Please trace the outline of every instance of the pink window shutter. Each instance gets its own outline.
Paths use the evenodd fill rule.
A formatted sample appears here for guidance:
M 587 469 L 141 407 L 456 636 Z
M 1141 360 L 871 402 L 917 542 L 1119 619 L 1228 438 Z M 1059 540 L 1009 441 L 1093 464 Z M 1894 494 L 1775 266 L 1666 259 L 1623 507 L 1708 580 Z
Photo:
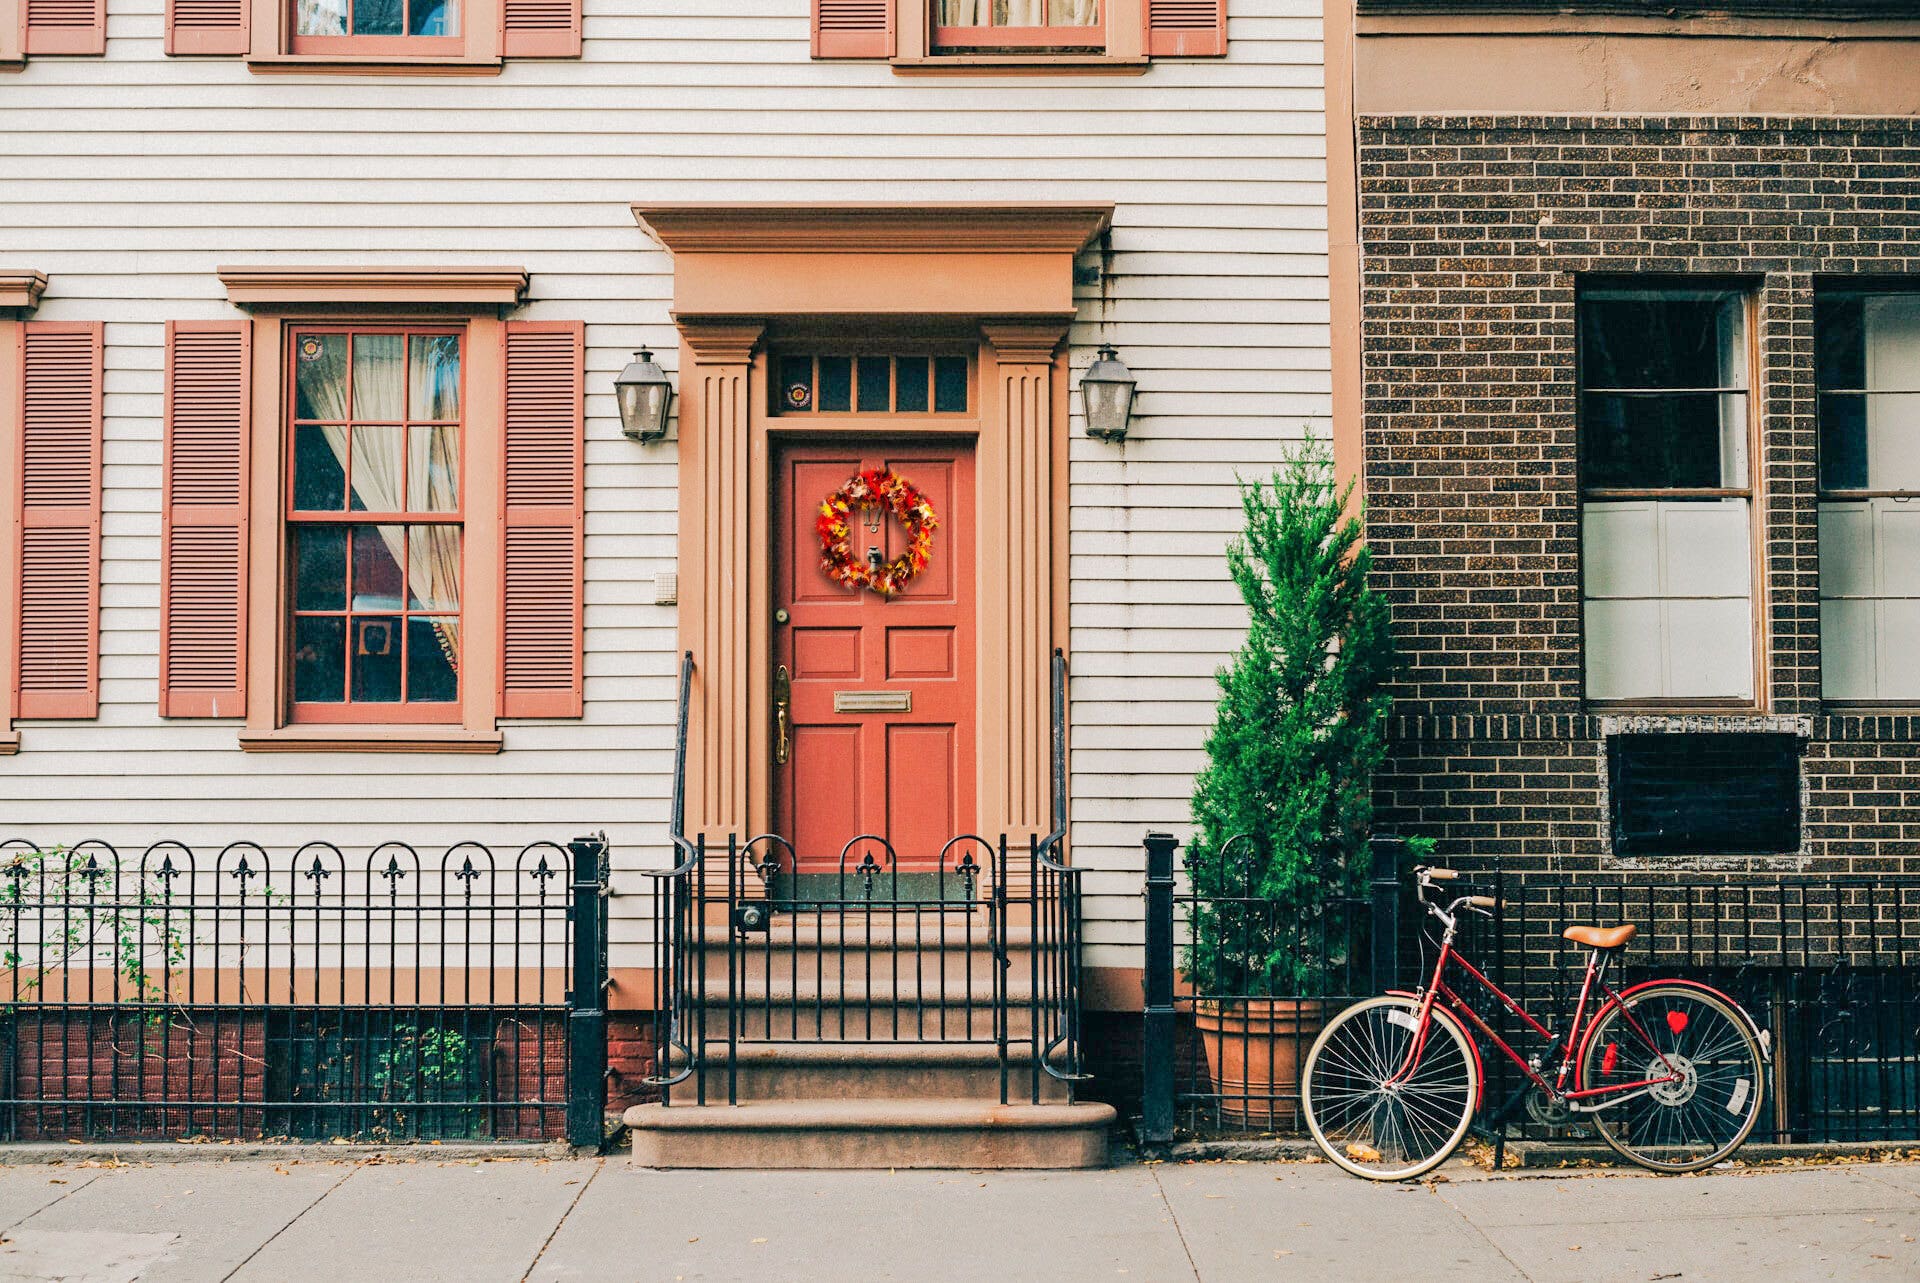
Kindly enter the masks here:
M 245 647 L 250 407 L 250 324 L 244 321 L 168 323 L 164 406 L 159 713 L 166 717 L 239 717 L 245 714 Z
M 828 59 L 846 59 L 891 58 L 894 52 L 893 0 L 812 0 L 812 57 Z M 902 3 L 916 3 L 920 0 L 897 0 Z
M 106 0 L 24 0 L 24 52 L 30 55 L 103 55 L 105 46 Z
M 582 52 L 582 0 L 504 0 L 502 53 L 507 57 L 548 58 L 580 57 Z
M 22 325 L 23 412 L 21 421 L 20 598 L 17 641 L 18 716 L 25 718 L 92 718 L 98 711 L 98 630 L 100 579 L 103 335 L 101 323 L 28 322 Z
M 169 55 L 244 55 L 250 50 L 249 0 L 167 0 L 166 13 L 165 52 Z
M 509 322 L 506 327 L 502 715 L 508 717 L 579 717 L 583 710 L 584 468 L 584 328 L 581 322 Z
M 1221 56 L 1227 53 L 1227 23 L 1226 0 L 1147 0 L 1147 53 L 1152 56 Z

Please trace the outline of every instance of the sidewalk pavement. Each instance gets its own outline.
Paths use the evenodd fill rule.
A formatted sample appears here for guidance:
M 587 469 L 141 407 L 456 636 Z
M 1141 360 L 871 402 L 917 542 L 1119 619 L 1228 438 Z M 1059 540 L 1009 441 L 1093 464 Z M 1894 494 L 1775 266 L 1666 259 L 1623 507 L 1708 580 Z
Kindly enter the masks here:
M 654 1172 L 615 1158 L 446 1161 L 428 1156 L 329 1161 L 308 1151 L 304 1159 L 0 1166 L 0 1279 L 89 1283 L 237 1280 L 433 1280 L 751 1281 L 757 1283 L 965 1280 L 1130 1283 L 1247 1280 L 1684 1280 L 1920 1279 L 1920 1164 L 1864 1163 L 1815 1168 L 1736 1170 L 1680 1179 L 1613 1172 L 1496 1177 L 1457 1161 L 1434 1183 L 1379 1187 L 1346 1176 L 1325 1163 L 1134 1163 L 1099 1172 Z

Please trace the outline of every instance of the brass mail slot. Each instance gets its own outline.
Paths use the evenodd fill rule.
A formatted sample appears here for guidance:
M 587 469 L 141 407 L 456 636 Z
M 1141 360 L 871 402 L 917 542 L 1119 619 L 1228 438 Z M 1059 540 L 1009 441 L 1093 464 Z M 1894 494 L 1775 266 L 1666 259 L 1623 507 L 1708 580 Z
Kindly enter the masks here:
M 908 690 L 844 690 L 834 692 L 834 712 L 842 713 L 911 712 L 912 692 Z

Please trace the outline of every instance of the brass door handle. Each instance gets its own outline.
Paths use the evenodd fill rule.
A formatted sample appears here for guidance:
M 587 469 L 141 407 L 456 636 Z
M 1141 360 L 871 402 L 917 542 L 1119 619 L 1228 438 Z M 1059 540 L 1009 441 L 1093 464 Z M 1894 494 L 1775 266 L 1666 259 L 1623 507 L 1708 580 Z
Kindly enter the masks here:
M 775 716 L 775 737 L 774 756 L 777 765 L 784 765 L 790 760 L 792 739 L 791 706 L 791 680 L 787 665 L 778 665 L 775 670 L 773 696 Z

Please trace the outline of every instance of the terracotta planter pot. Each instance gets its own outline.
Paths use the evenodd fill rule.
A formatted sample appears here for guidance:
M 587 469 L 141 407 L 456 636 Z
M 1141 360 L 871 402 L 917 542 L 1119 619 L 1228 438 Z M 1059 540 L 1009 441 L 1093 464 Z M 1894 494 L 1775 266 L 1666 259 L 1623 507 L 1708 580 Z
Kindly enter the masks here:
M 1222 1120 L 1265 1130 L 1291 1131 L 1302 1125 L 1298 1104 L 1298 1068 L 1323 1024 L 1323 1004 L 1313 1000 L 1261 998 L 1225 1002 L 1204 1000 L 1195 1003 L 1195 1024 L 1202 1041 Z

